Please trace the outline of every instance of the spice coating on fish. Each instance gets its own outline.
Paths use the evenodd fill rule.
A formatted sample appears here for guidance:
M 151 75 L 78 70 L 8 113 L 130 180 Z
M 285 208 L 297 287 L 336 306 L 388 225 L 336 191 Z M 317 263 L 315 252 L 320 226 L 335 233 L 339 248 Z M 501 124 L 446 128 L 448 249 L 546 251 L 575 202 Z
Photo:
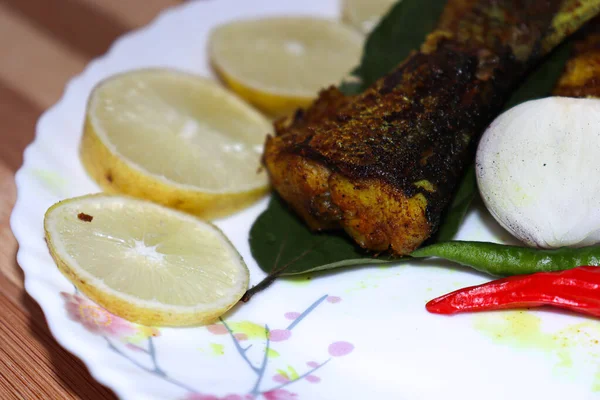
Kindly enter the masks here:
M 565 70 L 556 87 L 553 94 L 557 96 L 591 98 L 600 98 L 600 18 L 597 17 L 590 21 L 582 31 L 578 32 L 575 39 L 573 53 L 566 66 Z

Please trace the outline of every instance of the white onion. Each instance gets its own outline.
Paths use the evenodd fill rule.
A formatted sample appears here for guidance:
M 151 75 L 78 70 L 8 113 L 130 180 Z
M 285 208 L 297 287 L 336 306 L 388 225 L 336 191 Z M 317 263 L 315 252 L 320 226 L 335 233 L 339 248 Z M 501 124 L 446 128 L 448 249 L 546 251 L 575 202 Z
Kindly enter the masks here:
M 546 248 L 555 248 L 564 246 L 579 247 L 600 243 L 600 100 L 551 97 L 521 104 L 500 115 L 485 132 L 479 144 L 476 160 L 477 178 L 480 192 L 487 207 L 496 220 L 517 238 L 531 246 Z

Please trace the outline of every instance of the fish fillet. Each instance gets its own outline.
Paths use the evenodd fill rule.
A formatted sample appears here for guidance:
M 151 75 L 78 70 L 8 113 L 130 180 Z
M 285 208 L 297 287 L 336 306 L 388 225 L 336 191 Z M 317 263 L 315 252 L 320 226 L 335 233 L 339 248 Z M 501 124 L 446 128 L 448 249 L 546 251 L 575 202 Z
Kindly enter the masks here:
M 527 70 L 568 35 L 597 13 L 600 1 L 518 0 L 449 0 L 437 28 L 429 35 L 425 43 L 394 70 L 382 78 L 360 95 L 348 97 L 332 87 L 323 91 L 311 107 L 275 124 L 276 136 L 267 138 L 263 160 L 275 189 L 313 230 L 344 229 L 360 246 L 377 252 L 386 251 L 399 255 L 409 254 L 435 232 L 466 166 L 472 161 L 475 144 L 480 134 L 501 109 L 504 101 Z

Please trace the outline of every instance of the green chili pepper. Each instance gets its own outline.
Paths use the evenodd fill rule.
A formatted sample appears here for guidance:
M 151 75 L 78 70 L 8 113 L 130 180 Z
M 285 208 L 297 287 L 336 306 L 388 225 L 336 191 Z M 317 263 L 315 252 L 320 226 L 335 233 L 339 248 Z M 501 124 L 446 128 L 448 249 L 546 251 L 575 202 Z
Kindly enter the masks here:
M 594 246 L 579 248 L 562 248 L 549 250 L 497 244 L 484 242 L 451 241 L 438 243 L 418 249 L 409 255 L 414 258 L 437 257 L 458 263 L 492 275 L 504 276 L 568 270 L 582 265 L 595 266 L 600 266 L 600 246 Z

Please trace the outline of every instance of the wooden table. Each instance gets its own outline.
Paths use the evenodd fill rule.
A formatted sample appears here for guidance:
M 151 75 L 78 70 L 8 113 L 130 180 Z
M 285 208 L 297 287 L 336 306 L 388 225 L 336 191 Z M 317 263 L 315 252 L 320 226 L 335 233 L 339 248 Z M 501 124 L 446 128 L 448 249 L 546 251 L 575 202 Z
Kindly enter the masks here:
M 59 346 L 50 333 L 40 307 L 23 290 L 23 274 L 16 262 L 17 244 L 8 225 L 16 194 L 14 175 L 22 163 L 23 150 L 33 138 L 35 124 L 40 114 L 59 99 L 67 81 L 81 72 L 88 61 L 104 53 L 115 39 L 127 31 L 146 24 L 165 8 L 180 3 L 184 0 L 0 0 L 0 275 L 0 399 L 115 399 L 113 393 L 93 380 L 81 362 Z

